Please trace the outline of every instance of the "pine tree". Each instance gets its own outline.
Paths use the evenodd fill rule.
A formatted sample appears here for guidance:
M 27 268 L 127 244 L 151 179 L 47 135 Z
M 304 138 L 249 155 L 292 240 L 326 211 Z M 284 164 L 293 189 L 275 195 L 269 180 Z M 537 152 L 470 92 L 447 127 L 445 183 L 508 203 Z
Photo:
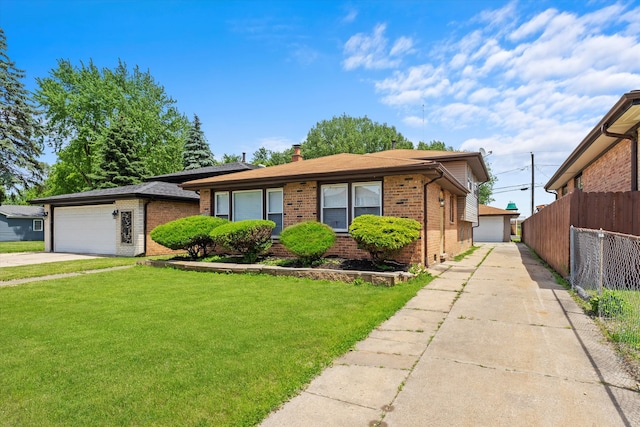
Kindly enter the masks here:
M 16 68 L 15 63 L 11 61 L 7 54 L 7 45 L 4 30 L 0 27 L 0 160 L 0 185 L 8 189 L 15 188 L 19 189 L 40 181 L 43 170 L 43 164 L 36 159 L 43 153 L 43 145 L 41 139 L 41 128 L 37 119 L 38 113 L 31 99 L 31 95 L 25 88 L 21 80 L 25 78 L 25 72 Z
M 198 116 L 194 114 L 194 122 L 188 133 L 187 138 L 185 142 L 183 154 L 183 162 L 184 170 L 188 170 L 215 165 L 214 158 L 209 146 L 201 129 L 201 123 Z
M 135 140 L 135 132 L 126 119 L 121 118 L 112 124 L 107 134 L 102 154 L 102 158 L 97 172 L 93 180 L 95 188 L 109 188 L 140 183 L 146 174 L 143 161 L 140 159 L 138 145 Z

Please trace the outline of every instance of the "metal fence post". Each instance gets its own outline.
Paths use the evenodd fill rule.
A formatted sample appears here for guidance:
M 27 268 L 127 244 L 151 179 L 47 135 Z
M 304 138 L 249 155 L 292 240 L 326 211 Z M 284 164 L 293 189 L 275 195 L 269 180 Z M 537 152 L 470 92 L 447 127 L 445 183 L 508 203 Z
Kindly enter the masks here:
M 604 251 L 604 234 L 602 228 L 600 228 L 598 233 L 599 243 L 599 264 L 598 287 L 598 294 L 601 295 L 603 288 L 603 283 Z
M 574 234 L 575 232 L 574 227 L 572 224 L 570 227 L 570 257 L 569 261 L 570 273 L 570 281 L 572 289 L 576 288 L 575 287 L 575 261 L 576 263 L 575 256 L 575 238 Z

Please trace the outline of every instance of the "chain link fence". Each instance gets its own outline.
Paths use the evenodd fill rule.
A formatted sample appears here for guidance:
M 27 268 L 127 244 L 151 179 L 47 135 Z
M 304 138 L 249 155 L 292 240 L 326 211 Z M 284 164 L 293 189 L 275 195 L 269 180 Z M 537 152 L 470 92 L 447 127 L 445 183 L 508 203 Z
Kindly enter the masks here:
M 571 273 L 570 278 L 572 288 L 589 301 L 592 311 L 602 319 L 613 340 L 627 345 L 640 352 L 640 237 L 604 231 L 571 227 L 570 258 Z

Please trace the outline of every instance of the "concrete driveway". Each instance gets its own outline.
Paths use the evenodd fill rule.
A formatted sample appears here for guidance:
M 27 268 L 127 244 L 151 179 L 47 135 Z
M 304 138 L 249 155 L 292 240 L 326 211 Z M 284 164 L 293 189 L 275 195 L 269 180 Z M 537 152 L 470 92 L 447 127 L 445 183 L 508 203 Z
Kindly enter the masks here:
M 18 253 L 4 253 L 0 254 L 0 268 L 5 267 L 28 265 L 53 262 L 77 260 L 98 258 L 100 256 L 94 255 L 64 253 L 37 252 L 22 252 Z

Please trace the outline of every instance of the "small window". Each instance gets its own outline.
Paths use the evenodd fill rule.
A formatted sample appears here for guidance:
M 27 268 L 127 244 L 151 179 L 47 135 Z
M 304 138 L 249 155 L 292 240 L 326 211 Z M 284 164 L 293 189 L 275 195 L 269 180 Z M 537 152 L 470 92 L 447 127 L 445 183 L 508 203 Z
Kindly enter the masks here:
M 238 221 L 250 219 L 263 219 L 263 209 L 262 200 L 263 202 L 262 190 L 249 190 L 247 191 L 237 191 L 233 192 L 233 203 L 232 210 L 233 221 Z
M 335 184 L 331 185 L 323 185 L 321 188 L 321 222 L 328 225 L 336 231 L 347 231 L 348 218 L 347 217 L 347 199 L 348 197 L 347 184 Z
M 34 219 L 33 222 L 33 230 L 34 232 L 38 232 L 43 231 L 43 220 L 41 219 Z
M 273 231 L 272 234 L 276 236 L 279 235 L 282 230 L 283 226 L 283 189 L 268 189 L 266 193 L 267 195 L 267 219 L 275 222 L 276 226 Z
M 576 189 L 582 190 L 583 189 L 583 185 L 582 176 L 581 174 L 577 176 L 576 176 L 574 180 L 574 185 Z
M 450 195 L 449 202 L 449 217 L 450 223 L 454 223 L 455 221 L 455 197 L 452 195 Z
M 121 231 L 121 244 L 133 244 L 133 211 L 123 211 L 120 213 Z
M 228 192 L 216 192 L 214 196 L 215 203 L 214 210 L 214 216 L 225 219 L 229 220 L 229 196 Z
M 365 183 L 353 183 L 353 218 L 357 217 L 364 214 L 382 215 L 381 208 L 382 204 L 381 197 L 381 182 L 369 182 Z

